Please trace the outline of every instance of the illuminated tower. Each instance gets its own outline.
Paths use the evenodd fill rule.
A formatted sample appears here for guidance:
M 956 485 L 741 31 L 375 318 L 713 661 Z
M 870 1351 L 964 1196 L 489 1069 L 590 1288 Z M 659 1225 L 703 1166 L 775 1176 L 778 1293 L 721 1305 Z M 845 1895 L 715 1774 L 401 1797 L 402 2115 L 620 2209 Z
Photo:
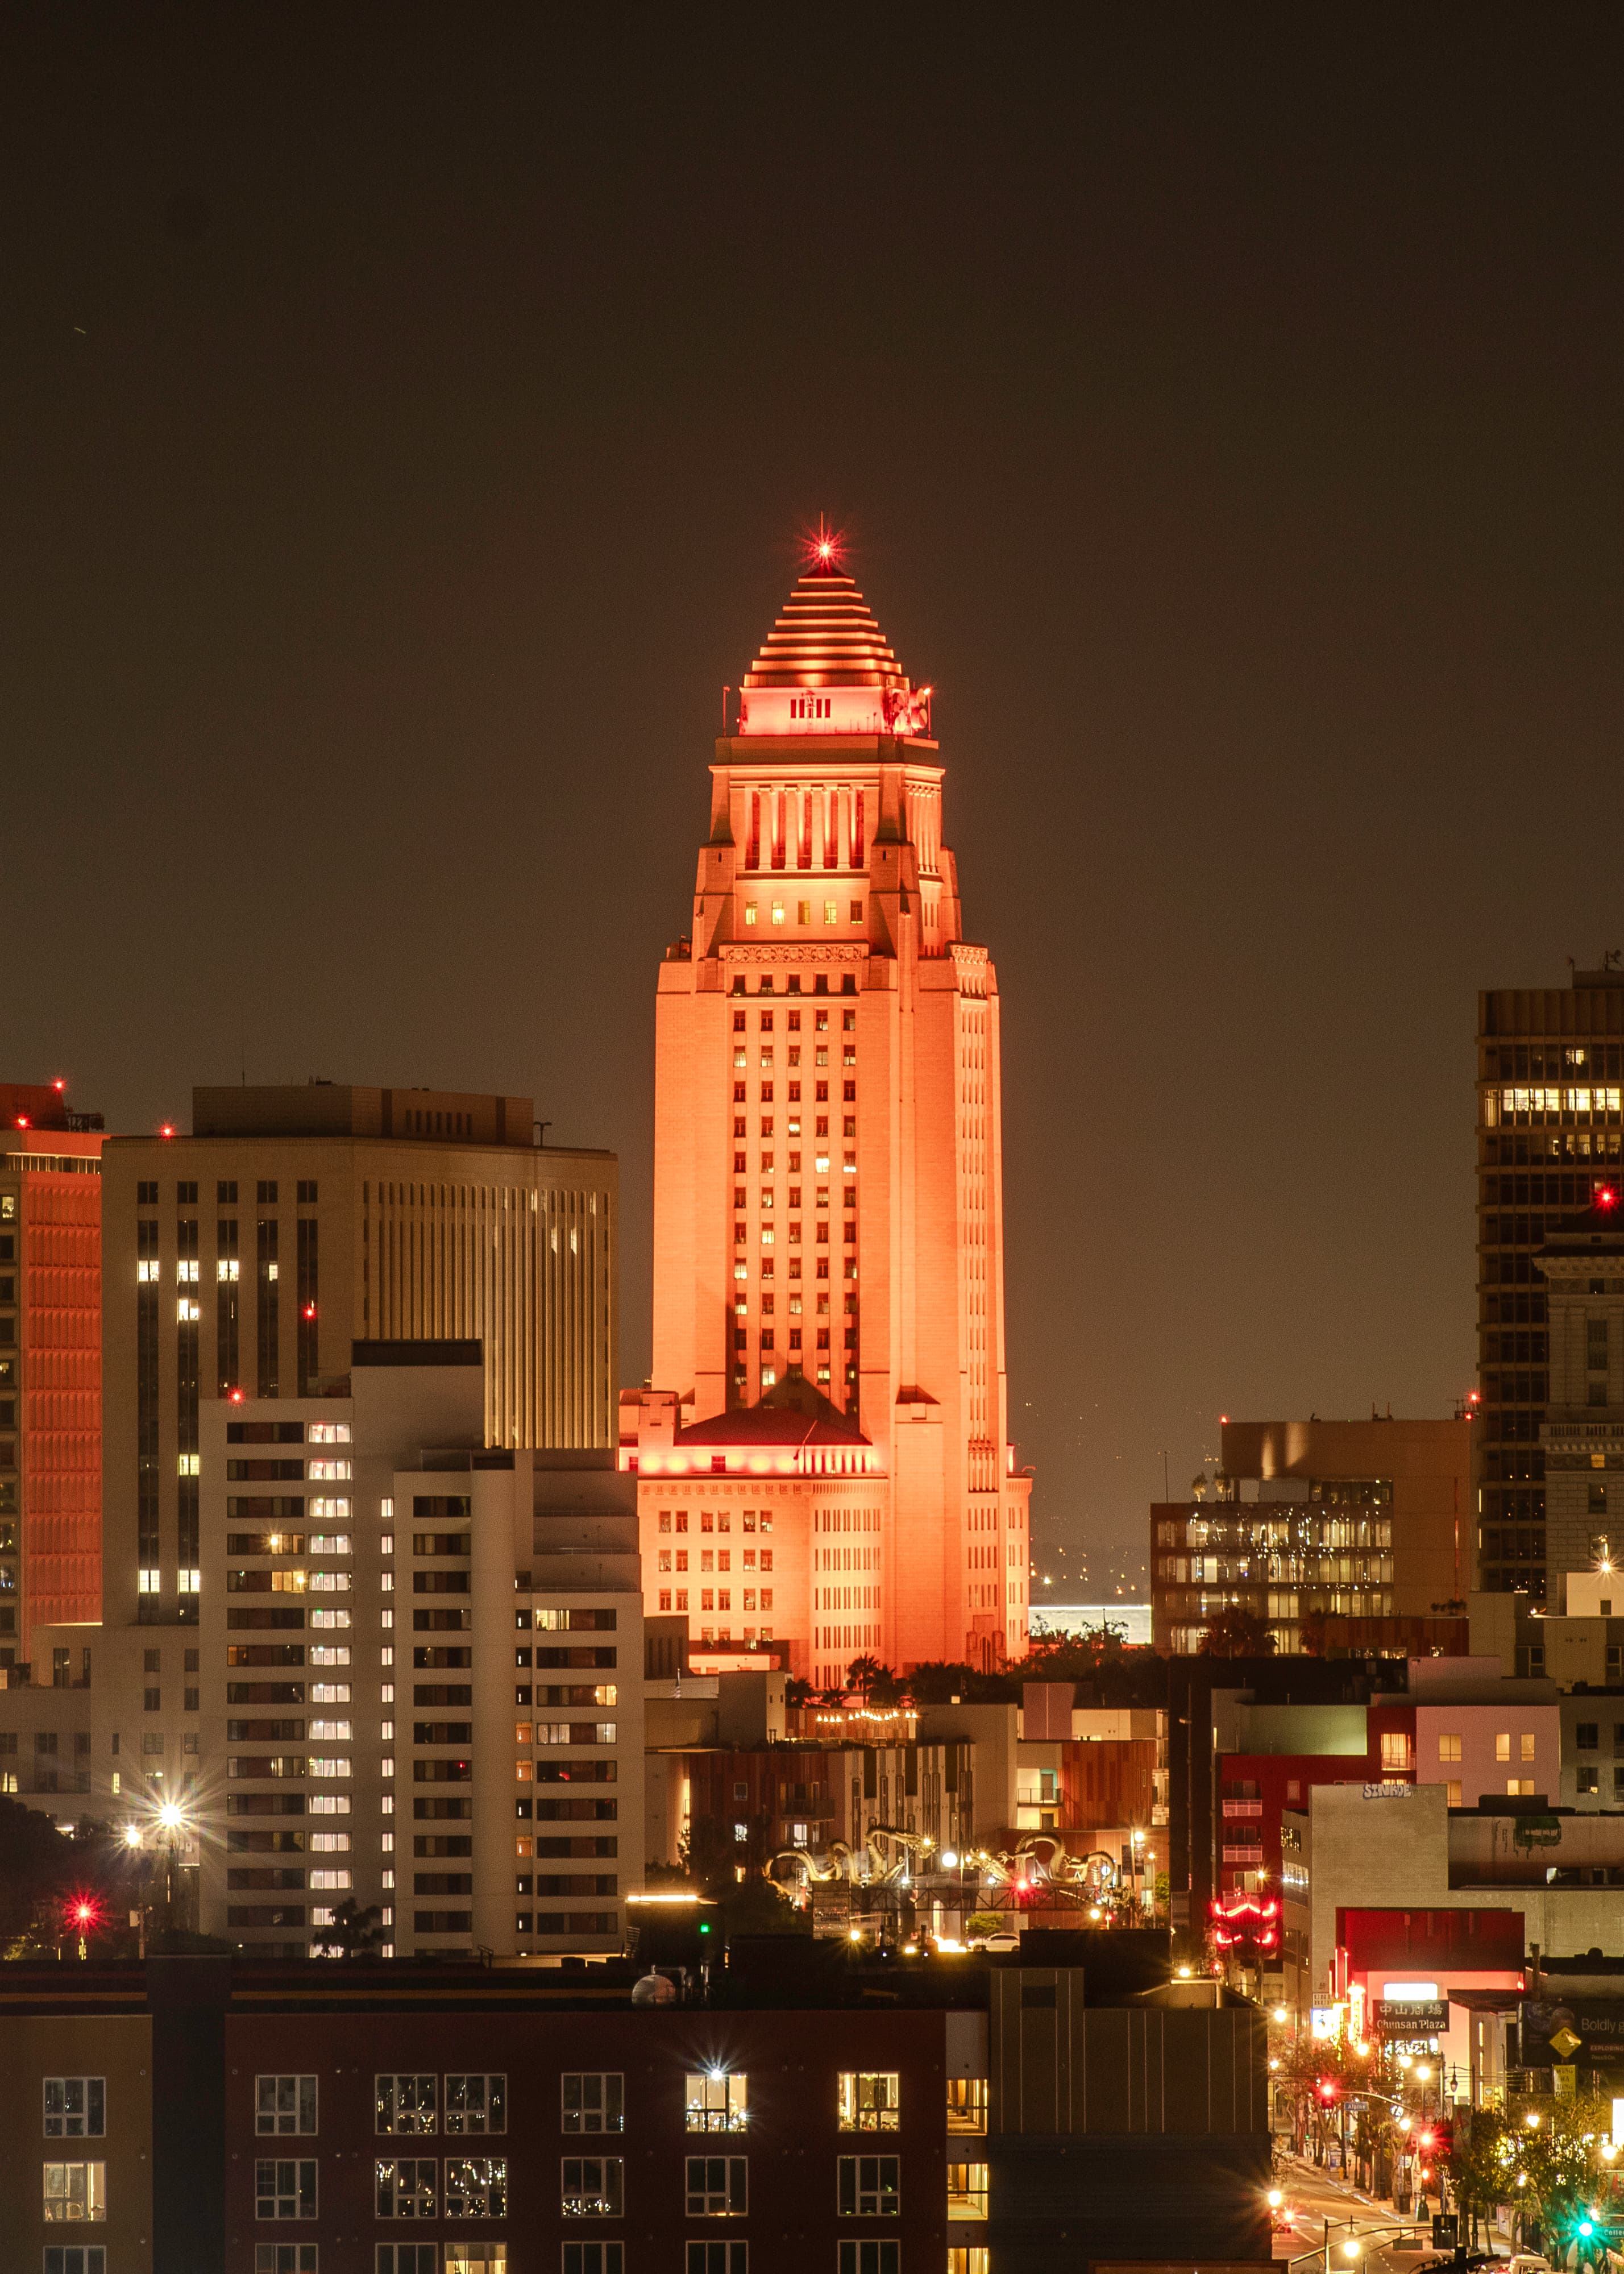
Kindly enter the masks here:
M 699 855 L 691 934 L 667 950 L 658 995 L 653 1389 L 628 1397 L 624 1458 L 639 1468 L 646 1608 L 688 1614 L 695 1645 L 786 1645 L 793 1669 L 828 1683 L 862 1652 L 899 1666 L 943 1658 L 989 1663 L 1026 1648 L 1029 1476 L 1016 1473 L 1005 1432 L 998 1001 L 989 953 L 963 939 L 956 864 L 941 835 L 942 770 L 930 734 L 930 694 L 904 674 L 831 539 L 823 538 L 741 687 L 735 731 L 716 742 L 709 837 Z

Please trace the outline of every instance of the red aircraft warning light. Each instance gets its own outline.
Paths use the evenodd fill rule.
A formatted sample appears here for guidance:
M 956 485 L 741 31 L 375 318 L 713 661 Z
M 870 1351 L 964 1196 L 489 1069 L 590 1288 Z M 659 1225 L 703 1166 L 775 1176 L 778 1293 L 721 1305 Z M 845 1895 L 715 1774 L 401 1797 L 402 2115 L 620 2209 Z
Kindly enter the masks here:
M 162 1139 L 172 1139 L 176 1133 L 175 1125 L 166 1122 L 161 1126 L 158 1133 Z
M 1597 1188 L 1594 1196 L 1594 1207 L 1604 1212 L 1611 1212 L 1618 1204 L 1618 1191 L 1611 1186 L 1604 1185 Z

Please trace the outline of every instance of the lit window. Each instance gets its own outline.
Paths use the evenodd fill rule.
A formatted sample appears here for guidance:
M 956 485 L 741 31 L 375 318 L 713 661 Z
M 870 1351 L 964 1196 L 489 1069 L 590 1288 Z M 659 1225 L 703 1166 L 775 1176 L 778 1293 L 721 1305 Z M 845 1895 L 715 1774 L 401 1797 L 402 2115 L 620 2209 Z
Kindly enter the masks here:
M 1497 1733 L 1495 1739 L 1495 1758 L 1498 1762 L 1507 1762 L 1512 1758 L 1510 1733 Z
M 823 919 L 826 924 L 834 924 L 838 922 L 838 901 L 830 899 L 823 903 Z
M 771 905 L 771 922 L 774 926 L 782 926 L 785 920 L 785 913 L 783 904 L 776 900 Z
M 105 2163 L 98 2162 L 44 2164 L 42 2216 L 46 2223 L 99 2222 L 106 2218 Z
M 620 2134 L 624 2129 L 623 2073 L 565 2073 L 560 2079 L 560 2130 L 566 2134 Z
M 261 2074 L 256 2078 L 256 2132 L 260 2135 L 313 2135 L 317 2132 L 318 2090 L 316 2075 Z
M 157 1594 L 161 1588 L 161 1573 L 156 1568 L 143 1568 L 139 1570 L 138 1582 L 139 1593 L 142 1594 Z
M 266 2219 L 313 2218 L 317 2216 L 317 2165 L 315 2160 L 265 2160 L 255 2163 L 256 2217 Z
M 950 2246 L 947 2255 L 947 2274 L 989 2274 L 990 2257 L 988 2247 L 983 2245 L 972 2246 Z
M 161 1276 L 161 1263 L 155 1260 L 142 1260 L 138 1262 L 138 1284 L 153 1284 L 158 1282 Z
M 898 2128 L 899 2079 L 898 2073 L 841 2073 L 838 2084 L 838 2128 L 843 2131 L 893 2130 Z
M 802 925 L 809 925 L 812 920 L 812 903 L 808 900 L 801 900 L 797 903 L 797 922 Z
M 954 2078 L 947 2082 L 946 2129 L 950 2133 L 984 2135 L 987 2129 L 988 2081 L 984 2079 Z
M 893 2156 L 841 2157 L 838 2160 L 838 2210 L 842 2216 L 894 2216 L 899 2213 L 899 2157 Z
M 351 1442 L 351 1426 L 347 1422 L 312 1422 L 306 1427 L 306 1441 L 312 1443 L 348 1443 Z
M 985 2219 L 988 2215 L 988 2166 L 980 2163 L 948 2165 L 948 2219 Z
M 1446 1803 L 1448 1808 L 1460 1808 L 1462 1804 L 1462 1786 L 1461 1781 L 1448 1781 L 1446 1784 Z
M 685 2127 L 688 2132 L 743 2131 L 748 2126 L 748 2082 L 745 2074 L 713 2072 L 688 2073 L 685 2083 Z
M 1520 1736 L 1520 1758 L 1525 1763 L 1532 1763 L 1536 1758 L 1536 1738 L 1533 1733 L 1522 1733 Z
M 748 927 L 754 927 L 757 921 L 756 904 L 752 900 L 748 900 L 744 907 L 744 922 Z
M 1459 1764 L 1462 1758 L 1462 1739 L 1459 1734 L 1440 1734 L 1439 1740 L 1439 1761 L 1444 1764 Z

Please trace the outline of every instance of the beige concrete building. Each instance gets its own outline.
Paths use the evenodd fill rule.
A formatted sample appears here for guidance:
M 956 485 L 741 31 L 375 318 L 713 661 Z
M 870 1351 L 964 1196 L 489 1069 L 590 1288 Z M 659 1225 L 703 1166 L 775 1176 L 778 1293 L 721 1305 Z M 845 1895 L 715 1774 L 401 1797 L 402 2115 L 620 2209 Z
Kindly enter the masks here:
M 484 1436 L 492 1446 L 604 1449 L 614 1444 L 618 1178 L 612 1154 L 538 1147 L 530 1099 L 312 1084 L 302 1088 L 197 1089 L 192 1137 L 112 1140 L 104 1150 L 104 1617 L 111 1623 L 194 1624 L 200 1559 L 197 1473 L 199 1407 L 204 1397 L 303 1398 L 339 1386 L 353 1340 L 478 1338 L 485 1352 Z
M 1190 1502 L 1154 1504 L 1151 1511 L 1153 1633 L 1158 1650 L 1193 1653 L 1207 1623 L 1226 1609 L 1242 1609 L 1266 1623 L 1285 1653 L 1302 1649 L 1304 1620 L 1346 1622 L 1349 1640 L 1368 1649 L 1423 1648 L 1439 1619 L 1459 1621 L 1464 1643 L 1465 1600 L 1473 1584 L 1475 1533 L 1470 1494 L 1470 1425 L 1466 1419 L 1350 1421 L 1311 1419 L 1298 1422 L 1224 1422 L 1219 1469 Z

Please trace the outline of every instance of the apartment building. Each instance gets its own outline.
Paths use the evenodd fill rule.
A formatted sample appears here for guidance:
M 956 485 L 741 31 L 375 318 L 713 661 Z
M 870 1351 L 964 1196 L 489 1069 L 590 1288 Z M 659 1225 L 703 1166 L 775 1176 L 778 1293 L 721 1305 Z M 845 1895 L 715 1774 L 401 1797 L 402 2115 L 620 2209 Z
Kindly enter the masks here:
M 75 2171 L 89 2215 L 73 2222 L 68 2247 L 102 2253 L 102 2274 L 221 2268 L 227 2274 L 635 2274 L 643 2266 L 737 2274 L 773 2263 L 841 2273 L 1035 2274 L 1062 2260 L 1217 2264 L 1267 2263 L 1269 2153 L 1265 2034 L 1260 2014 L 1232 2002 L 1190 2005 L 1167 1983 L 1128 1994 L 1061 1956 L 925 1969 L 865 1956 L 814 1966 L 809 1944 L 776 1945 L 728 1953 L 702 2002 L 633 2006 L 633 1968 L 259 1967 L 221 1959 L 172 1959 L 124 1968 L 8 1968 L 0 1988 L 0 2091 L 10 2121 L 0 2209 L 36 2267 L 68 2229 L 52 2216 L 58 2172 Z M 62 2142 L 41 2132 L 65 2082 L 102 2112 L 106 2134 Z

